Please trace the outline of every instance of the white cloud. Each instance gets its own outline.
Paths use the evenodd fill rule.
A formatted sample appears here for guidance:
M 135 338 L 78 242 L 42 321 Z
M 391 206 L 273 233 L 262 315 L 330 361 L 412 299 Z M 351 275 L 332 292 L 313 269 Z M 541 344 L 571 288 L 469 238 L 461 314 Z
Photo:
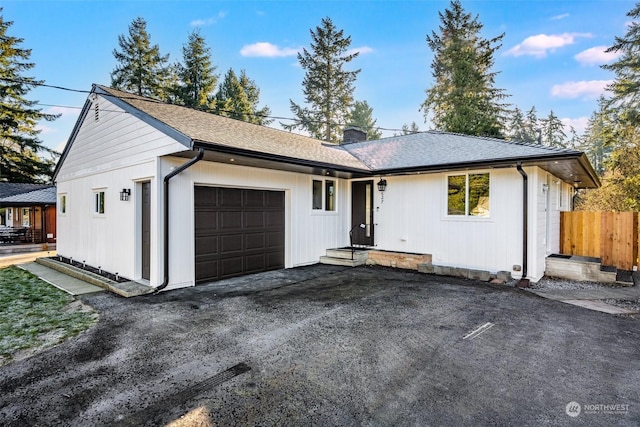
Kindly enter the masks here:
M 557 20 L 561 20 L 566 18 L 570 16 L 570 14 L 569 13 L 566 13 L 562 14 L 556 15 L 552 17 L 551 18 L 552 21 Z
M 242 56 L 251 57 L 281 57 L 292 56 L 297 54 L 299 50 L 298 48 L 282 48 L 270 43 L 266 42 L 259 42 L 252 44 L 243 46 L 240 52 Z
M 609 48 L 606 46 L 595 46 L 579 53 L 574 57 L 580 64 L 585 65 L 600 65 L 608 63 L 614 60 L 622 54 L 618 52 L 605 52 Z
M 548 52 L 552 52 L 561 47 L 574 44 L 578 37 L 588 38 L 593 36 L 589 33 L 564 33 L 554 35 L 540 34 L 528 37 L 521 43 L 516 45 L 504 54 L 519 57 L 517 56 L 530 55 L 538 58 L 542 58 L 546 57 Z
M 573 81 L 555 85 L 551 88 L 551 95 L 560 98 L 568 98 L 572 99 L 576 98 L 589 99 L 596 99 L 605 92 L 608 85 L 612 83 L 612 80 L 592 80 L 590 81 L 579 81 L 575 82 Z
M 582 116 L 584 117 L 572 118 L 562 118 L 561 121 L 566 128 L 566 132 L 569 137 L 569 131 L 570 127 L 574 128 L 578 135 L 582 135 L 586 128 L 590 117 Z
M 190 26 L 197 27 L 206 26 L 215 24 L 225 17 L 226 17 L 227 13 L 223 11 L 219 11 L 217 15 L 209 18 L 201 19 L 196 19 L 192 21 L 191 20 Z
M 366 46 L 361 46 L 363 47 L 358 47 L 350 49 L 345 53 L 348 55 L 352 55 L 350 54 L 358 53 L 362 55 L 370 53 L 371 53 L 375 50 L 373 48 Z

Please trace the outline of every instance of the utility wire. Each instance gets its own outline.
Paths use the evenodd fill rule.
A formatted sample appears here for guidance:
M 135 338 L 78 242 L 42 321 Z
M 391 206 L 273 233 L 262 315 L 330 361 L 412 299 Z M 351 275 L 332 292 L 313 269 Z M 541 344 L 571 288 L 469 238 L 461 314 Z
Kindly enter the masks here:
M 76 93 L 91 94 L 93 91 L 87 90 L 70 88 L 62 86 L 46 84 L 42 82 L 32 81 L 20 79 L 15 79 L 0 77 L 0 81 L 4 81 L 8 82 L 48 88 Z M 119 96 L 107 93 L 100 93 L 101 96 L 118 98 L 125 100 L 131 100 L 156 103 L 168 104 L 162 101 L 150 98 L 139 96 Z M 255 113 L 245 113 L 248 115 L 267 119 L 291 121 L 300 124 L 302 120 L 295 118 L 279 116 L 266 115 Z M 42 104 L 38 103 L 37 105 L 51 107 L 81 109 L 84 107 L 59 105 L 51 104 Z M 374 127 L 375 130 L 404 132 L 406 129 L 398 128 L 394 128 Z M 195 110 L 210 113 L 214 113 L 211 109 L 188 107 L 178 104 L 169 104 L 195 109 Z M 217 111 L 231 114 L 236 112 L 232 110 L 224 110 L 222 109 Z M 309 120 L 315 123 L 326 123 L 326 122 L 318 120 Z M 347 126 L 347 123 L 334 123 L 340 126 Z M 122 113 L 123 112 L 114 110 L 110 112 Z M 422 133 L 426 131 L 410 132 L 411 133 Z

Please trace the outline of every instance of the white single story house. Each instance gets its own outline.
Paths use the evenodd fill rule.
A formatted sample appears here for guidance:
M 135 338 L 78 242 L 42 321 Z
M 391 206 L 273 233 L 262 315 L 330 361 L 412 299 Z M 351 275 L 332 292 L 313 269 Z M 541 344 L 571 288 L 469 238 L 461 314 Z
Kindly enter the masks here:
M 358 141 L 359 131 L 345 130 L 345 136 L 356 141 L 338 145 L 279 130 L 255 125 L 94 85 L 55 171 L 58 196 L 58 253 L 134 280 L 147 281 L 151 287 L 172 289 L 249 273 L 317 263 L 327 249 L 349 246 L 352 229 L 355 243 L 385 251 L 431 254 L 434 265 L 512 272 L 514 276 L 538 280 L 544 275 L 546 255 L 559 251 L 559 211 L 571 209 L 575 189 L 599 186 L 598 178 L 583 152 L 538 145 L 430 131 L 372 141 Z M 377 186 L 382 180 L 387 186 L 382 193 Z

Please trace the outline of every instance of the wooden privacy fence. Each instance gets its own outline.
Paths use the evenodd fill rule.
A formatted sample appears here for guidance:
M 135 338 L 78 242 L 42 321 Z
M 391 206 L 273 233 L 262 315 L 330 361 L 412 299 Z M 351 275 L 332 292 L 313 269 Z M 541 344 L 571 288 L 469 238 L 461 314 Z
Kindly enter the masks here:
M 638 265 L 638 212 L 589 212 L 577 211 L 575 212 L 561 212 L 560 220 L 560 248 L 562 254 L 601 258 L 601 265 L 614 266 L 623 270 L 632 270 L 634 265 Z

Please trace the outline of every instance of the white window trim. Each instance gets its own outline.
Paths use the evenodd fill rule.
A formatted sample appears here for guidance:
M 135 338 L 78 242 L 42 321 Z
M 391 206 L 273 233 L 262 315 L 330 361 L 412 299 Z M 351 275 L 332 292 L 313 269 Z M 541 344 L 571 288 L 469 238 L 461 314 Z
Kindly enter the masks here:
M 63 216 L 67 215 L 68 205 L 68 200 L 67 193 L 59 193 L 58 196 L 58 207 L 57 211 L 58 215 Z M 63 204 L 63 200 L 64 198 L 64 202 Z M 64 207 L 64 212 L 63 210 Z
M 106 201 L 107 197 L 107 188 L 93 188 L 92 205 L 92 209 L 94 217 L 105 217 L 107 210 L 107 205 Z M 100 193 L 104 193 L 103 204 L 103 212 L 99 212 L 97 202 L 97 198 Z
M 493 209 L 492 207 L 493 199 L 492 195 L 493 193 L 493 175 L 490 170 L 480 170 L 476 171 L 468 171 L 452 172 L 445 175 L 444 180 L 444 218 L 448 220 L 463 221 L 491 221 Z M 468 214 L 469 204 L 469 175 L 478 175 L 481 174 L 489 174 L 489 216 L 476 216 Z M 465 186 L 465 209 L 467 212 L 463 215 L 450 215 L 448 212 L 448 193 L 449 177 L 454 176 L 461 176 L 461 175 L 466 177 Z
M 311 189 L 311 199 L 310 208 L 312 215 L 337 215 L 339 209 L 338 196 L 339 190 L 338 192 L 339 180 L 335 177 L 323 177 L 311 176 L 309 182 L 309 186 Z M 322 209 L 313 209 L 313 181 L 320 181 L 322 185 L 321 186 L 321 199 Z M 332 181 L 334 184 L 334 210 L 327 210 L 326 201 L 326 185 L 327 181 Z

